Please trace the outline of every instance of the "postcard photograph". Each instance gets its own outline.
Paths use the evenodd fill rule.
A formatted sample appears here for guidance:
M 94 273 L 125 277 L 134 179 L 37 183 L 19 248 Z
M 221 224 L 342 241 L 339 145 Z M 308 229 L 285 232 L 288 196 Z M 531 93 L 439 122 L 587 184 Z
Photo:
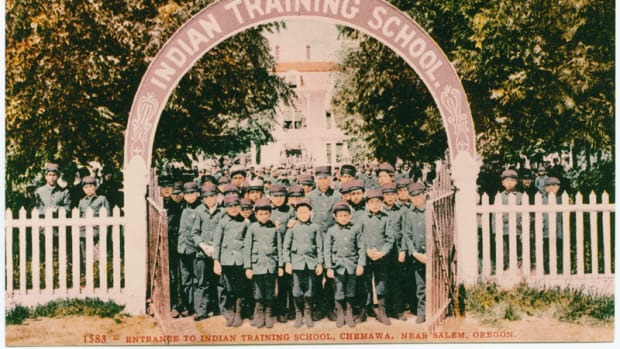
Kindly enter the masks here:
M 615 2 L 603 0 L 427 1 L 411 0 L 88 0 L 5 0 L 5 45 L 3 206 L 4 246 L 4 338 L 6 346 L 127 346 L 386 345 L 466 344 L 479 343 L 544 345 L 573 343 L 609 347 L 615 344 L 615 246 L 615 77 Z

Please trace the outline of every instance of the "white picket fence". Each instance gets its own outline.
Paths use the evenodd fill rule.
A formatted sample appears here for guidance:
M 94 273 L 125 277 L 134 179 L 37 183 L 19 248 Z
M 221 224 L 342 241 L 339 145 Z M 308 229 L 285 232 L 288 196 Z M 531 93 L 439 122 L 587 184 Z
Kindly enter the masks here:
M 35 208 L 29 215 L 23 207 L 19 212 L 18 219 L 14 218 L 11 210 L 7 210 L 5 218 L 6 254 L 6 286 L 5 301 L 8 309 L 17 304 L 28 306 L 45 303 L 55 299 L 96 297 L 103 300 L 112 300 L 120 304 L 126 304 L 124 290 L 124 260 L 127 253 L 121 249 L 124 232 L 125 220 L 119 208 L 115 206 L 110 217 L 103 208 L 95 218 L 91 209 L 81 218 L 77 208 L 73 209 L 69 218 L 65 209 L 60 209 L 56 218 L 50 209 L 41 218 Z M 80 227 L 85 233 L 85 253 L 80 251 Z M 94 238 L 97 227 L 99 234 L 99 243 L 95 245 Z
M 572 199 L 566 193 L 562 194 L 560 204 L 557 205 L 555 196 L 550 196 L 548 204 L 543 204 L 542 195 L 536 194 L 534 204 L 530 204 L 527 196 L 523 195 L 521 205 L 517 204 L 513 194 L 508 203 L 504 206 L 499 193 L 495 197 L 492 205 L 487 194 L 483 194 L 480 198 L 477 213 L 481 251 L 478 268 L 481 281 L 492 281 L 504 287 L 511 287 L 520 282 L 525 282 L 530 285 L 549 287 L 557 286 L 585 290 L 605 294 L 612 294 L 614 290 L 613 242 L 615 237 L 612 227 L 615 205 L 609 202 L 609 195 L 604 191 L 599 202 L 595 193 L 589 195 L 588 202 L 584 204 L 583 195 L 579 193 Z M 504 220 L 508 215 L 508 241 L 509 259 L 508 268 L 504 270 L 503 242 L 505 229 Z M 544 249 L 543 242 L 545 215 L 548 228 L 548 248 Z M 561 260 L 558 260 L 557 249 L 561 249 Z M 562 238 L 555 240 L 558 232 L 562 233 Z M 518 243 L 522 244 L 520 254 L 517 247 Z M 545 256 L 549 262 L 544 264 Z

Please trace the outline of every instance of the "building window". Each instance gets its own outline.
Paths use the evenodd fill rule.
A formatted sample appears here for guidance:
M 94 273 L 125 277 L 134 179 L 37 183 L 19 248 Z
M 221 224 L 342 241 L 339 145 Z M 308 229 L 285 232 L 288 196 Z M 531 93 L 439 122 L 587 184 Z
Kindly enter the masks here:
M 331 143 L 326 143 L 326 153 L 327 163 L 330 164 L 332 163 L 332 148 Z
M 297 129 L 301 129 L 307 127 L 306 119 L 302 112 L 294 110 L 287 110 L 282 113 L 283 118 L 282 121 L 282 126 L 284 130 Z
M 336 147 L 335 151 L 336 157 L 336 163 L 339 163 L 343 162 L 343 150 L 344 148 L 343 143 L 336 143 Z
M 330 111 L 326 111 L 325 114 L 326 125 L 326 129 L 331 129 L 332 127 L 332 115 Z
M 290 71 L 286 74 L 285 79 L 286 83 L 290 86 L 288 87 L 295 88 L 301 86 L 301 76 L 299 72 L 295 71 Z

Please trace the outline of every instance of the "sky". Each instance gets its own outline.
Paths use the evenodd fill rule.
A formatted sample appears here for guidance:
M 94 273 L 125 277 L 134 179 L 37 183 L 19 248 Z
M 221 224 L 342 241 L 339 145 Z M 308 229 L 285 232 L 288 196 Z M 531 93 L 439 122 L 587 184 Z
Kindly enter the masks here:
M 336 59 L 336 53 L 340 46 L 341 42 L 337 39 L 338 33 L 335 25 L 327 22 L 305 19 L 292 19 L 286 21 L 286 28 L 277 33 L 264 33 L 270 42 L 270 46 L 272 53 L 276 45 L 280 45 L 280 61 L 299 61 L 306 60 L 306 44 L 311 45 L 311 60 L 316 61 L 332 61 Z

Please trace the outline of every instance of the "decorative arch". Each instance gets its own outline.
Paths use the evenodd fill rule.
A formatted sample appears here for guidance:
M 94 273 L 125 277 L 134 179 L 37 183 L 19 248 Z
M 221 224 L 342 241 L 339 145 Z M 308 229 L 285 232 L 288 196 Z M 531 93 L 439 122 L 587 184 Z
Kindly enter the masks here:
M 433 97 L 441 115 L 448 139 L 454 182 L 459 189 L 457 196 L 457 247 L 460 251 L 468 251 L 466 256 L 460 255 L 459 262 L 466 261 L 464 268 L 476 265 L 477 251 L 475 228 L 475 215 L 470 216 L 475 203 L 475 181 L 479 167 L 476 154 L 474 125 L 466 95 L 458 75 L 442 50 L 423 28 L 405 13 L 383 0 L 221 0 L 213 3 L 202 10 L 181 26 L 164 45 L 146 70 L 133 101 L 125 135 L 124 165 L 125 211 L 128 218 L 126 240 L 134 246 L 141 246 L 132 257 L 135 261 L 127 271 L 127 290 L 137 299 L 143 299 L 146 286 L 146 206 L 145 197 L 154 140 L 159 119 L 168 99 L 181 79 L 204 54 L 228 38 L 244 30 L 264 23 L 295 18 L 314 19 L 350 27 L 373 37 L 389 47 L 409 64 L 423 81 Z M 464 263 L 459 263 L 459 276 L 464 282 L 475 280 L 476 270 L 461 270 Z M 145 264 L 144 268 L 134 267 Z M 143 302 L 133 302 L 143 306 Z

